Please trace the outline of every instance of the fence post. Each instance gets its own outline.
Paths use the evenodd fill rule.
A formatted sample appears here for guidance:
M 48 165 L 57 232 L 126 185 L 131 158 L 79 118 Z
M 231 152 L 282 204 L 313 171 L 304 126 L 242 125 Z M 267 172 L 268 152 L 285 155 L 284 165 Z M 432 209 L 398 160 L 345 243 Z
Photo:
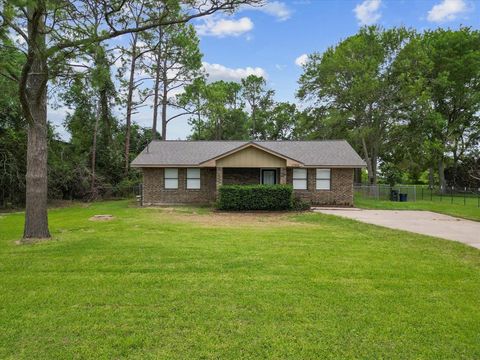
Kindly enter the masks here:
M 444 200 L 443 199 L 443 186 L 440 186 L 440 201 Z
M 416 193 L 417 195 L 416 189 L 416 185 L 414 185 L 414 202 L 416 202 Z
M 464 207 L 466 204 L 466 186 L 464 189 Z
M 451 188 L 451 204 L 453 204 L 453 185 Z

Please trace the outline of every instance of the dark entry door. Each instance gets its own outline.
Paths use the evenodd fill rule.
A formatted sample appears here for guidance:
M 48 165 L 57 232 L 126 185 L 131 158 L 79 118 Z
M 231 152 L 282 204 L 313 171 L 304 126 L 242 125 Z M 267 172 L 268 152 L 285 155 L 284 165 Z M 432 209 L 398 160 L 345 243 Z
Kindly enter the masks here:
M 276 184 L 276 170 L 264 169 L 262 171 L 262 184 L 272 184 L 270 185 Z

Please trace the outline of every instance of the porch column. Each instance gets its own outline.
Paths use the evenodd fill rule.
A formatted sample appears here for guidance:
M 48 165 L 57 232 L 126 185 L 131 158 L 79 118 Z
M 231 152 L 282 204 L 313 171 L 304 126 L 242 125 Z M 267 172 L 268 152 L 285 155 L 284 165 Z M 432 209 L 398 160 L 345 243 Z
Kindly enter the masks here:
M 280 168 L 280 184 L 286 184 L 287 182 L 287 172 L 285 167 L 281 167 L 283 168 Z
M 218 194 L 219 188 L 223 183 L 223 168 L 221 167 L 216 167 L 216 190 L 217 196 L 218 198 Z

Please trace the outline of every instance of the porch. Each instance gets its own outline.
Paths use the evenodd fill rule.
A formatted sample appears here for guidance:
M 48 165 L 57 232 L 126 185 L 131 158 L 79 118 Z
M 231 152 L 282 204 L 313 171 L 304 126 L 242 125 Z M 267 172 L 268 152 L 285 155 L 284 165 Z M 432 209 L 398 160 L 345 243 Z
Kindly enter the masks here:
M 285 167 L 270 167 L 266 168 L 254 167 L 220 167 L 216 166 L 216 186 L 217 190 L 222 185 L 244 185 L 267 184 L 286 184 L 287 180 L 287 172 Z

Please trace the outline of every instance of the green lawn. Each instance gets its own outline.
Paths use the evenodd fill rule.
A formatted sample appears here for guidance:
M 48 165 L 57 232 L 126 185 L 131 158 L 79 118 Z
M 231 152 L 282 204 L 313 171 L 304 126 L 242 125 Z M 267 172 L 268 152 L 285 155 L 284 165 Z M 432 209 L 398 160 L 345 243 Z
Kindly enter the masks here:
M 463 197 L 454 197 L 452 202 L 450 198 L 444 197 L 441 201 L 439 197 L 435 197 L 433 201 L 427 200 L 423 200 L 403 202 L 394 202 L 386 200 L 376 200 L 372 198 L 367 198 L 356 193 L 355 198 L 355 206 L 360 208 L 371 209 L 382 209 L 415 210 L 427 210 L 463 218 L 478 221 L 480 221 L 480 208 L 478 205 L 477 198 L 471 197 L 467 198 L 464 206 L 464 202 Z
M 386 229 L 326 215 L 309 213 L 300 215 L 270 214 L 215 214 L 206 209 L 138 209 L 123 200 L 50 210 L 50 221 L 53 240 L 33 245 L 14 245 L 22 232 L 23 214 L 0 215 L 0 359 L 161 359 L 314 358 L 418 358 L 423 359 L 480 358 L 480 251 L 459 243 Z M 93 222 L 88 218 L 95 214 L 113 214 L 115 219 L 109 222 Z

